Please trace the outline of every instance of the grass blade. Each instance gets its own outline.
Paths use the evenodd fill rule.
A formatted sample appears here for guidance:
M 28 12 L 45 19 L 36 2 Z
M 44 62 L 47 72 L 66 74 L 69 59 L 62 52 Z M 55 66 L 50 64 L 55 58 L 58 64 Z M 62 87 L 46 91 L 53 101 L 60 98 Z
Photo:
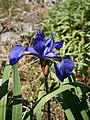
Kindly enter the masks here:
M 41 107 L 42 106 L 47 102 L 53 97 L 60 93 L 69 89 L 74 88 L 74 86 L 72 85 L 67 84 L 65 85 L 59 86 L 61 87 L 57 89 L 43 97 L 36 105 L 34 109 L 34 113 L 37 113 L 38 111 Z
M 0 100 L 1 98 L 0 103 L 0 120 L 5 120 L 6 116 L 6 108 L 7 98 L 8 86 L 8 82 L 10 74 L 10 69 L 11 67 L 7 64 L 4 70 L 4 72 L 2 80 L 2 85 L 0 87 Z
M 56 100 L 60 103 L 61 103 L 61 104 L 63 108 L 65 113 L 68 120 L 75 120 L 74 116 L 72 112 L 66 102 L 61 98 L 60 93 L 57 98 L 56 96 Z
M 22 120 L 22 100 L 21 91 L 21 87 L 20 78 L 17 65 L 15 65 L 12 67 L 13 71 L 13 81 L 14 85 L 13 92 L 13 105 L 12 116 L 12 120 Z
M 63 99 L 68 106 L 70 110 L 71 109 L 73 116 L 74 114 L 75 119 L 80 119 L 81 120 L 81 119 L 85 120 L 89 120 L 89 117 L 87 113 L 88 112 L 88 108 L 85 97 L 84 93 L 82 93 L 81 97 L 77 96 L 76 92 L 75 94 L 76 90 L 76 86 L 73 90 L 72 88 L 72 91 L 67 90 L 69 91 L 65 91 L 62 93 Z M 77 92 L 78 94 L 78 91 Z
M 72 85 L 66 84 L 61 86 L 59 87 L 61 88 L 58 88 L 52 92 L 49 93 L 43 97 L 39 100 L 37 102 L 30 111 L 26 114 L 25 119 L 29 118 L 28 117 L 31 113 L 33 110 L 33 114 L 37 113 L 45 103 L 47 103 L 50 99 L 54 97 L 58 94 L 64 91 L 75 87 Z
M 38 101 L 42 96 L 43 98 L 44 92 L 44 79 L 42 79 L 41 86 L 40 85 L 38 96 Z M 42 113 L 41 108 L 36 114 L 36 116 L 37 120 L 42 120 Z
M 41 85 L 39 89 L 38 97 L 38 101 L 42 96 L 43 98 L 44 92 L 44 79 L 42 79 Z
M 87 114 L 86 111 L 87 110 L 83 110 L 82 109 L 81 114 L 83 118 L 83 120 L 89 120 L 90 118 Z

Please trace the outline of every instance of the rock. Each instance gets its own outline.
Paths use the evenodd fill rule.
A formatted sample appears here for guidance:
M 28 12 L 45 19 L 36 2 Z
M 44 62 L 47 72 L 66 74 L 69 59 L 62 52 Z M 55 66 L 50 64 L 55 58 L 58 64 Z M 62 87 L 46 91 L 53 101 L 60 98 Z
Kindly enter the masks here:
M 39 5 L 35 5 L 33 8 L 33 5 L 32 5 L 30 10 L 31 10 L 30 12 L 26 11 L 22 11 L 21 9 L 16 9 L 20 11 L 18 12 L 17 13 L 17 17 L 19 18 L 18 21 L 12 21 L 5 19 L 4 18 L 3 23 L 0 19 L 1 23 L 0 21 L 0 33 L 3 33 L 0 36 L 0 40 L 1 40 L 0 42 L 8 43 L 10 42 L 12 44 L 18 43 L 17 42 L 22 40 L 23 39 L 19 36 L 24 35 L 25 35 L 29 33 L 32 33 L 33 30 L 38 29 L 38 25 L 39 27 L 41 20 L 42 22 L 42 18 L 43 14 L 45 14 L 46 9 L 47 10 L 47 7 L 44 8 L 44 6 L 40 6 L 40 7 L 39 9 Z M 50 3 L 51 6 L 51 3 L 56 3 L 59 1 L 57 0 L 45 0 L 43 1 L 39 0 L 37 1 L 41 4 L 42 3 L 48 2 L 47 5 L 45 4 L 45 5 L 49 7 L 48 8 L 50 8 L 48 5 L 48 3 Z M 32 3 L 35 4 L 33 0 L 26 0 L 26 3 L 31 3 L 30 4 Z M 30 8 L 30 5 L 28 4 L 29 6 Z
M 9 41 L 12 45 L 13 44 L 21 40 L 20 35 L 16 34 L 18 33 L 12 32 L 4 32 L 6 33 L 2 33 L 0 37 L 1 41 L 2 42 L 9 43 Z
M 31 13 L 26 11 L 21 12 L 23 13 L 19 13 L 20 22 L 21 21 L 25 22 L 23 23 L 28 23 L 28 22 L 32 24 L 34 23 L 38 23 L 42 20 L 41 19 L 36 12 L 32 11 Z
M 22 23 L 20 22 L 12 21 L 11 24 L 11 29 L 16 32 L 18 32 L 16 33 L 22 32 Z
M 15 22 L 15 21 L 11 23 L 11 29 L 16 32 L 19 33 L 31 33 L 34 28 L 33 29 L 33 24 L 21 22 Z
M 33 24 L 27 23 L 22 23 L 22 26 L 23 32 L 27 33 L 31 33 L 34 29 L 34 28 Z
M 25 11 L 22 12 L 18 14 L 19 18 L 19 22 L 15 21 L 12 21 L 11 24 L 11 29 L 14 31 L 18 33 L 30 33 L 39 26 L 41 19 L 41 17 L 37 14 L 39 13 L 34 12 L 30 12 L 32 13 Z

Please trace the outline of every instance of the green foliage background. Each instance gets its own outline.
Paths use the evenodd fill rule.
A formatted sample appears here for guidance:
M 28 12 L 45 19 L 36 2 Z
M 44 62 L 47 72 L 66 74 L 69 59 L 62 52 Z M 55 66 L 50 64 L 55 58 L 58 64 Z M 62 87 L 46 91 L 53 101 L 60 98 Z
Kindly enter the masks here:
M 69 55 L 73 57 L 75 64 L 75 71 L 76 75 L 85 75 L 89 77 L 90 77 L 87 68 L 88 70 L 88 66 L 90 66 L 90 0 L 67 0 L 67 1 L 56 5 L 44 18 L 43 22 L 41 23 L 41 27 L 46 33 L 47 34 L 51 32 L 51 31 L 54 32 L 55 36 L 55 40 L 57 41 L 61 40 L 65 41 L 65 45 L 63 47 L 62 51 L 63 55 Z

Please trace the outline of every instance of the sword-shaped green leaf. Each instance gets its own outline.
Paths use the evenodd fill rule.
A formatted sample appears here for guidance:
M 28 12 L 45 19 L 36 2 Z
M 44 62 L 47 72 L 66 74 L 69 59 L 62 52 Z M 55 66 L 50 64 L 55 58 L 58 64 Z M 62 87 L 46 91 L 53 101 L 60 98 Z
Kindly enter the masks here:
M 8 88 L 8 84 L 10 73 L 10 67 L 11 69 L 10 65 L 7 64 L 4 70 L 4 72 L 2 80 L 2 85 L 0 87 L 0 100 L 1 98 L 0 103 L 0 120 L 5 120 L 6 116 L 6 110 L 7 96 Z
M 12 116 L 12 120 L 22 120 L 22 100 L 21 91 L 21 87 L 20 78 L 17 65 L 15 65 L 12 67 L 13 71 L 13 85 L 14 83 L 13 88 L 13 103 Z
M 38 96 L 38 100 L 43 97 L 44 93 L 44 77 L 41 82 L 41 85 L 39 89 Z M 42 120 L 42 114 L 41 107 L 36 114 L 36 116 L 37 120 Z

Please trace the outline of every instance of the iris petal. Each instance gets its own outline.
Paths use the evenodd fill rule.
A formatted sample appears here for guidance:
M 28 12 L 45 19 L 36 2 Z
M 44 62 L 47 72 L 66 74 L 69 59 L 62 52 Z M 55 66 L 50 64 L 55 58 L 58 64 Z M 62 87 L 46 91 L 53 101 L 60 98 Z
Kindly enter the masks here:
M 58 51 L 63 45 L 63 41 L 59 41 L 61 42 L 56 42 L 55 41 L 54 46 Z
M 58 56 L 60 56 L 60 54 L 56 52 L 51 52 L 43 55 L 45 56 L 43 57 L 48 58 L 52 58 L 52 59 Z
M 38 36 L 42 38 L 42 39 L 45 38 L 44 32 L 42 30 L 38 30 L 36 34 L 36 36 Z
M 42 30 L 38 30 L 34 39 L 33 46 L 34 46 L 40 41 L 44 41 L 45 40 L 45 36 Z
M 54 40 L 52 38 L 48 38 L 45 44 L 45 48 L 46 48 L 48 53 L 52 51 L 54 48 Z
M 43 53 L 45 48 L 45 44 L 44 41 L 40 41 L 33 47 L 40 55 L 41 57 Z
M 30 53 L 35 55 L 39 55 L 39 54 L 35 49 L 31 47 L 27 47 L 27 52 L 31 52 Z
M 56 76 L 61 80 L 59 81 L 63 82 L 65 78 L 72 74 L 72 71 L 74 67 L 74 63 L 72 59 L 68 56 L 67 56 L 63 58 L 61 62 L 55 63 L 54 64 L 54 70 L 56 74 Z
M 23 51 L 24 52 L 26 47 L 20 46 L 22 45 L 18 45 L 14 47 L 10 53 L 8 57 L 10 61 L 10 65 L 12 65 L 16 64 L 23 55 Z

